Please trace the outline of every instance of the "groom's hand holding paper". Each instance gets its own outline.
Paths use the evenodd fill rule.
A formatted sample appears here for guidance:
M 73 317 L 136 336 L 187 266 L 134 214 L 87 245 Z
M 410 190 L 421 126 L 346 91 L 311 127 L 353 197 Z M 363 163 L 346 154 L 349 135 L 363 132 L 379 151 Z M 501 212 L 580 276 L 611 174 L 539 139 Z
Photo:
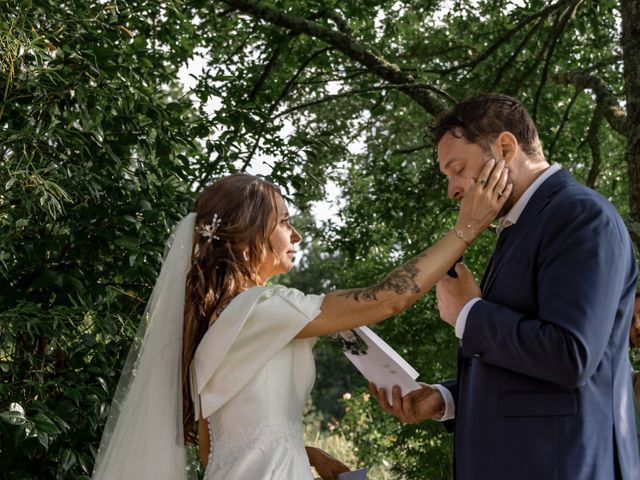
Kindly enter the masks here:
M 442 395 L 437 388 L 427 384 L 422 383 L 418 384 L 420 388 L 409 393 L 403 397 L 398 387 L 394 386 L 392 390 L 392 395 L 393 403 L 388 402 L 388 392 L 382 388 L 378 388 L 375 384 L 369 383 L 369 392 L 375 397 L 385 412 L 395 416 L 404 423 L 414 423 L 428 419 L 441 419 L 445 412 L 445 403 Z
M 394 350 L 368 327 L 359 327 L 352 330 L 341 332 L 334 337 L 340 344 L 345 355 L 368 381 L 384 388 L 388 393 L 387 401 L 392 404 L 391 389 L 394 385 L 398 386 L 403 395 L 415 390 L 419 390 L 420 386 L 416 380 L 419 373 Z

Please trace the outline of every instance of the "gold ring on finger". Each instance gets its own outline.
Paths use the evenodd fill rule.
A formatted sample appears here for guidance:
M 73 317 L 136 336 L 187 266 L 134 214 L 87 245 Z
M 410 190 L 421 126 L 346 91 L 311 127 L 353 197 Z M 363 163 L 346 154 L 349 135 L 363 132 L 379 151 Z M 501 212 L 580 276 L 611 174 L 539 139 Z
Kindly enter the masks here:
M 477 183 L 480 183 L 483 187 L 487 185 L 487 180 L 481 179 L 477 181 L 479 182 Z

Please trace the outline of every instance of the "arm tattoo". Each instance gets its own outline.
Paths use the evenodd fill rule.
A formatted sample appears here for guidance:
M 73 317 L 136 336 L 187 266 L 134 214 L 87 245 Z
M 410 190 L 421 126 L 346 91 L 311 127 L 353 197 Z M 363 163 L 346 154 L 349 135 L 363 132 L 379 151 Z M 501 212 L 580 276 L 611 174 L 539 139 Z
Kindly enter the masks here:
M 370 301 L 377 300 L 376 294 L 385 291 L 390 291 L 400 295 L 410 292 L 415 293 L 420 293 L 420 288 L 415 279 L 420 271 L 417 265 L 421 255 L 409 261 L 389 274 L 383 281 L 376 285 L 371 287 L 360 289 L 351 289 L 340 293 L 340 295 L 348 298 L 352 298 L 358 302 L 361 300 Z

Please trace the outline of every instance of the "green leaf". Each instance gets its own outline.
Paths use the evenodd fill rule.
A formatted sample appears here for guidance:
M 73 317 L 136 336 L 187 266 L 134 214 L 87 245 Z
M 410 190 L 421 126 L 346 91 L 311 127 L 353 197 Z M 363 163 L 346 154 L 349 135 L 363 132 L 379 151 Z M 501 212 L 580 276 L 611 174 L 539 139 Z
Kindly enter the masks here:
M 15 411 L 6 411 L 1 413 L 0 414 L 0 419 L 9 424 L 14 425 L 23 425 L 27 421 L 23 413 Z
M 76 454 L 70 449 L 62 449 L 60 456 L 60 465 L 63 471 L 68 471 L 76 462 Z
M 32 419 L 37 429 L 41 432 L 49 434 L 56 435 L 60 433 L 59 429 L 51 419 L 42 413 L 37 413 Z
M 97 377 L 97 380 L 106 393 L 109 393 L 109 390 L 108 385 L 104 378 L 100 377 Z
M 90 473 L 90 468 L 89 466 L 93 464 L 87 455 L 82 453 L 77 453 L 77 458 L 80 464 L 83 471 L 88 474 Z
M 147 211 L 152 209 L 152 207 L 151 203 L 146 200 L 140 200 L 137 205 L 138 209 L 142 211 Z
M 38 431 L 40 430 L 35 430 L 35 431 L 37 435 L 38 442 L 47 450 L 51 441 L 51 440 L 49 436 L 46 432 Z

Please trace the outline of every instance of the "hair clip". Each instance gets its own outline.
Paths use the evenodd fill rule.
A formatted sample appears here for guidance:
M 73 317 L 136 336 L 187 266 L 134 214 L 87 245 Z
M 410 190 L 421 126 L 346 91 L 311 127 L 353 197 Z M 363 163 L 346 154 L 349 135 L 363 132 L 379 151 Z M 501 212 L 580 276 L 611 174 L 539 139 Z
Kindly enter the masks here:
M 198 233 L 204 237 L 208 238 L 207 242 L 210 243 L 213 239 L 220 240 L 219 236 L 215 235 L 215 233 L 219 227 L 221 223 L 221 218 L 218 217 L 217 213 L 215 213 L 212 219 L 211 223 L 200 226 L 197 228 Z

